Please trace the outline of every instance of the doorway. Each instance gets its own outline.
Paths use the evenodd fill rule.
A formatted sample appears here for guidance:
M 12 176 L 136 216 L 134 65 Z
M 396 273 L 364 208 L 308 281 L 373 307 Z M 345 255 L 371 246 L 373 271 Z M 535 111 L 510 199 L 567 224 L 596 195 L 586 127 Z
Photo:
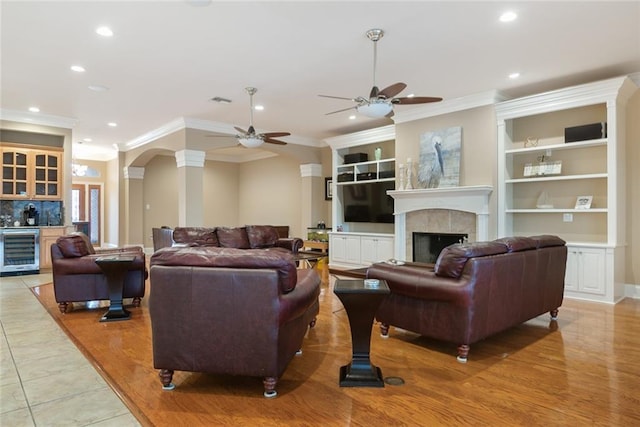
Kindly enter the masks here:
M 102 201 L 102 185 L 98 184 L 73 183 L 72 186 L 72 211 L 71 213 L 72 221 L 78 229 L 85 232 L 89 237 L 92 244 L 100 245 L 101 239 L 101 223 Z

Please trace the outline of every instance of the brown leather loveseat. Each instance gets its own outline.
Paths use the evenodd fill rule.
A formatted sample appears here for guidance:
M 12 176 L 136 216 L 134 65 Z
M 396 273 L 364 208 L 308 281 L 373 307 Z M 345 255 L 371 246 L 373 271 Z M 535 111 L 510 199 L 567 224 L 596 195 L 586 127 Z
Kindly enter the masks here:
M 373 264 L 366 273 L 369 278 L 386 279 L 392 293 L 380 305 L 376 318 L 381 324 L 382 336 L 388 336 L 389 324 L 424 336 L 458 344 L 458 361 L 466 362 L 470 345 L 492 335 L 522 323 L 547 312 L 555 319 L 563 300 L 567 249 L 563 240 L 555 236 L 543 236 L 502 238 L 494 241 L 451 245 L 442 251 L 434 267 L 426 264 L 410 263 L 402 265 L 393 265 L 385 262 Z
M 283 232 L 288 233 L 288 226 L 247 225 L 242 227 L 177 227 L 173 229 L 156 229 L 158 240 L 163 236 L 164 244 L 154 245 L 154 251 L 163 246 L 207 246 L 242 249 L 264 249 L 271 248 L 296 253 L 303 247 L 303 239 L 282 237 Z M 167 244 L 167 236 L 170 232 L 172 239 L 171 245 Z
M 99 257 L 107 255 L 119 254 L 134 255 L 135 259 L 124 279 L 123 292 L 123 298 L 133 298 L 132 305 L 138 308 L 145 293 L 145 281 L 147 276 L 145 255 L 142 248 L 137 246 L 103 249 L 95 249 L 86 235 L 80 232 L 70 234 L 59 237 L 55 243 L 51 244 L 51 253 L 53 278 L 55 298 L 61 312 L 66 313 L 69 308 L 69 303 L 85 301 L 104 300 L 109 300 L 109 290 L 106 277 L 95 261 Z
M 308 326 L 314 326 L 319 309 L 320 278 L 314 269 L 296 269 L 292 254 L 275 250 L 226 248 L 207 246 L 161 248 L 150 259 L 150 281 L 151 293 L 149 303 L 152 330 L 153 362 L 165 389 L 173 389 L 172 379 L 174 370 L 262 377 L 265 397 L 275 397 L 276 383 L 293 357 L 301 348 Z

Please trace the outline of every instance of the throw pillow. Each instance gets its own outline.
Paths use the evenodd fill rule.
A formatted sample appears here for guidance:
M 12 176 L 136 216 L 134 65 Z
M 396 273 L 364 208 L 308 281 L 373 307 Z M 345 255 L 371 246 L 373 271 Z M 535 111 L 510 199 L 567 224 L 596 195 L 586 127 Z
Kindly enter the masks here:
M 81 236 L 77 235 L 70 235 L 66 236 L 62 236 L 57 239 L 56 242 L 62 253 L 65 258 L 75 258 L 84 256 L 89 255 L 89 251 L 86 245 L 84 240 Z
M 252 249 L 258 248 L 262 248 L 273 247 L 276 243 L 279 237 L 276 228 L 271 226 L 259 225 L 247 225 L 246 228 L 249 242 Z
M 247 232 L 245 227 L 236 227 L 232 228 L 222 227 L 217 227 L 215 232 L 216 232 L 217 237 L 220 247 L 228 248 L 247 249 L 251 247 L 247 236 Z

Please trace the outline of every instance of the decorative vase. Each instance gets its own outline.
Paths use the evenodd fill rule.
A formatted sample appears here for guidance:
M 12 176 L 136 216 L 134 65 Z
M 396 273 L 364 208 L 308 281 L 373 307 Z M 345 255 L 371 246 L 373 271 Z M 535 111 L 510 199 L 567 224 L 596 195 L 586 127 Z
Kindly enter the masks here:
M 412 183 L 413 167 L 413 163 L 410 161 L 407 162 L 406 171 L 406 181 L 404 189 L 407 190 L 412 190 L 413 188 Z
M 381 147 L 377 147 L 376 149 L 375 147 L 374 154 L 375 160 L 378 161 L 381 159 L 382 151 Z
M 405 174 L 406 174 L 404 165 L 399 163 L 398 168 L 398 173 L 399 181 L 397 190 L 404 190 L 405 184 L 405 178 L 406 178 Z

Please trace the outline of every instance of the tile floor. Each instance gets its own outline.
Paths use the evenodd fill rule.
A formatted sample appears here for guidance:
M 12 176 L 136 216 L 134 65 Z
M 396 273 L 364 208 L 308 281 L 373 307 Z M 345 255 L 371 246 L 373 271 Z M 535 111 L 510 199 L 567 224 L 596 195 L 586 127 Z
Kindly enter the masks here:
M 0 278 L 0 426 L 14 427 L 29 426 L 140 426 L 137 420 L 50 316 L 31 292 L 30 287 L 52 282 L 51 273 L 46 274 Z

